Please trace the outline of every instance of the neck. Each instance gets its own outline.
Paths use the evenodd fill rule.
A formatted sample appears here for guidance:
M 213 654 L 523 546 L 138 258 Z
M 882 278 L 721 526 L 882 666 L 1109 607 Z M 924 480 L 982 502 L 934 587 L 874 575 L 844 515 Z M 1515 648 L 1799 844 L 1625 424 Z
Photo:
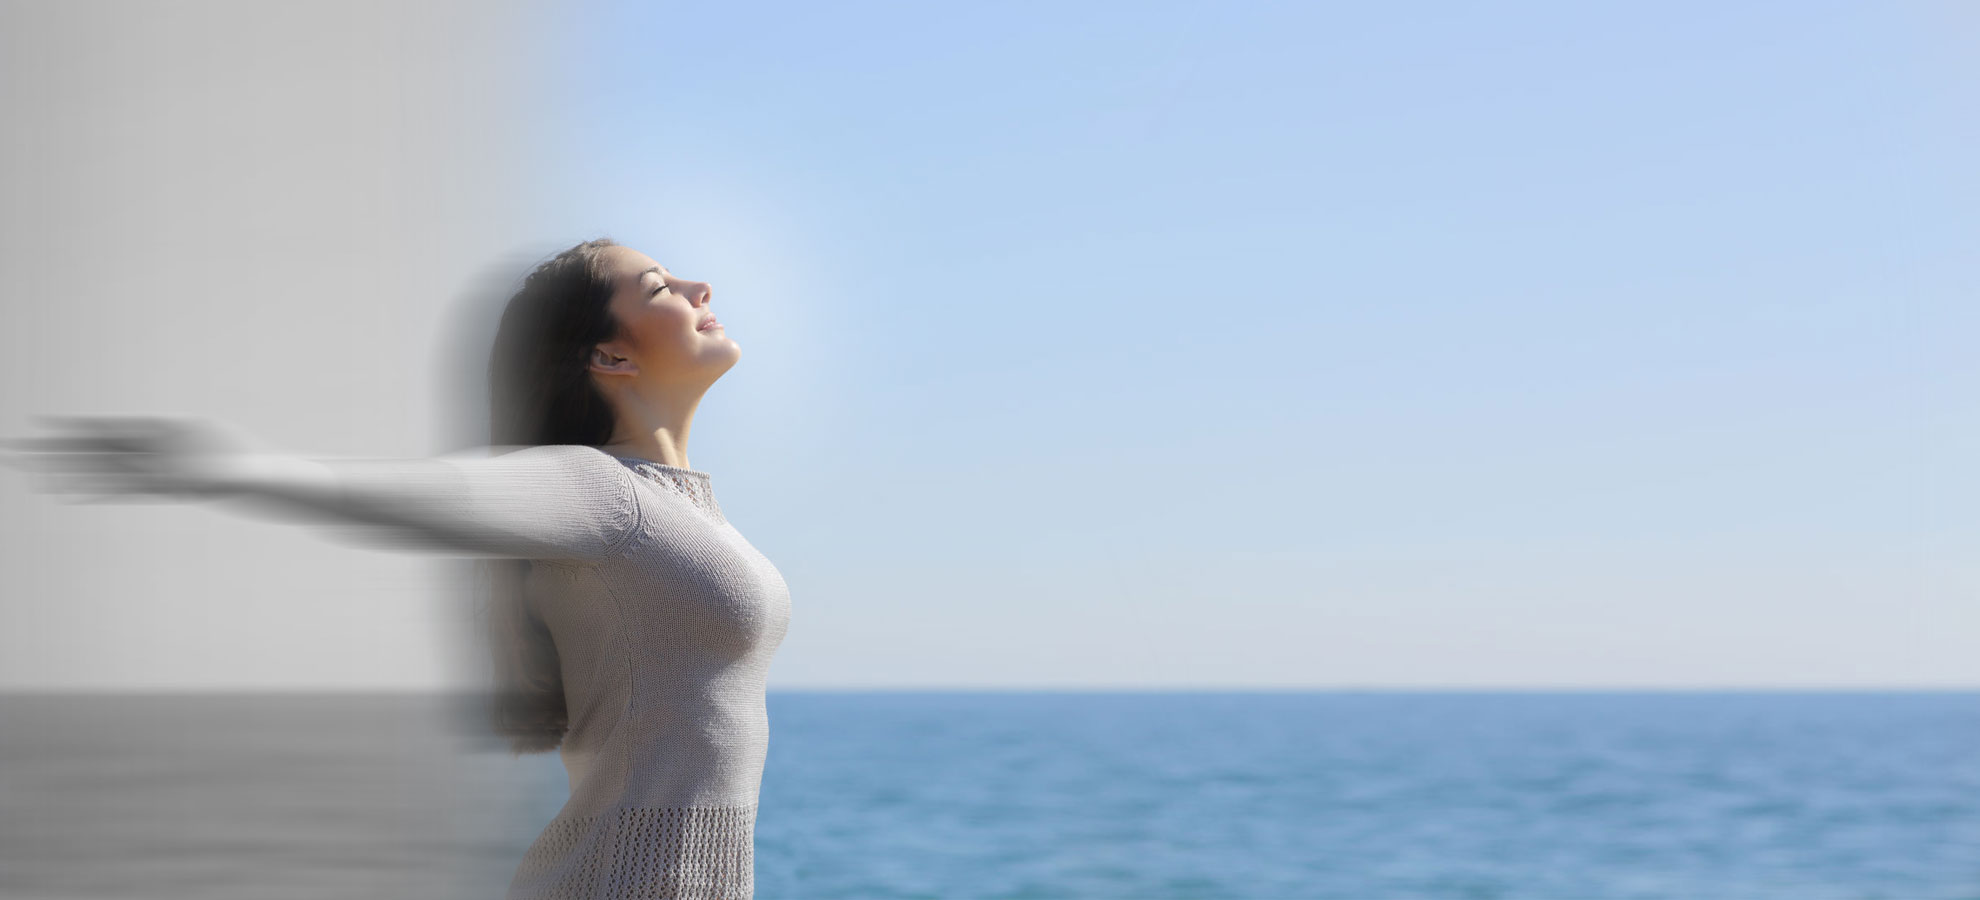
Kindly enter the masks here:
M 683 468 L 691 468 L 687 458 L 687 445 L 692 418 L 702 396 L 701 392 L 686 393 L 680 390 L 633 387 L 620 392 L 615 399 L 614 405 L 617 422 L 613 441 L 600 448 L 613 455 L 643 459 Z

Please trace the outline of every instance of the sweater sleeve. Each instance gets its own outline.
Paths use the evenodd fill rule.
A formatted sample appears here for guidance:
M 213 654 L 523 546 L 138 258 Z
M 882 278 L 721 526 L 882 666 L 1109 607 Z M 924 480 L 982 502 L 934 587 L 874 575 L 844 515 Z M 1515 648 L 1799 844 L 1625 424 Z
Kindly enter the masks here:
M 639 514 L 632 472 L 597 448 L 580 445 L 544 445 L 488 454 L 488 449 L 422 458 L 378 459 L 350 458 L 309 460 L 322 486 L 315 512 L 328 514 L 337 524 L 359 527 L 349 535 L 362 543 L 384 543 L 389 549 L 513 558 L 599 560 L 621 551 L 637 528 Z

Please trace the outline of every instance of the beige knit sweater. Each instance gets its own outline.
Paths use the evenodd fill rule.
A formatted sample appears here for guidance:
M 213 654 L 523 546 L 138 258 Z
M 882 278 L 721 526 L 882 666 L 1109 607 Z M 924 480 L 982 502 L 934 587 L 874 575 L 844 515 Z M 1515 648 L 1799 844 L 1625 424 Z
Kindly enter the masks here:
M 569 775 L 570 798 L 522 858 L 510 887 L 509 900 L 629 900 L 633 898 L 750 898 L 753 892 L 753 838 L 756 807 L 768 741 L 766 670 L 789 625 L 789 593 L 779 571 L 725 520 L 706 472 L 606 454 L 596 447 L 555 444 L 482 457 L 311 460 L 320 502 L 399 546 L 532 560 L 526 594 L 553 636 L 561 661 L 571 726 L 560 753 Z

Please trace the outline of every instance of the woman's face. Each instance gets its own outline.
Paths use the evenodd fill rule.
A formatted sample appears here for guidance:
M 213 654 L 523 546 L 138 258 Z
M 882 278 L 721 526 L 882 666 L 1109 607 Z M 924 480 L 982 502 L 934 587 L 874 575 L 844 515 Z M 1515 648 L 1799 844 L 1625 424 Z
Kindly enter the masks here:
M 602 374 L 634 374 L 641 382 L 709 384 L 739 360 L 740 348 L 714 320 L 710 304 L 713 292 L 709 284 L 678 277 L 648 256 L 628 247 L 607 247 L 608 268 L 613 274 L 615 291 L 609 305 L 621 328 L 618 338 L 598 345 L 604 354 L 605 370 L 595 358 L 593 370 Z

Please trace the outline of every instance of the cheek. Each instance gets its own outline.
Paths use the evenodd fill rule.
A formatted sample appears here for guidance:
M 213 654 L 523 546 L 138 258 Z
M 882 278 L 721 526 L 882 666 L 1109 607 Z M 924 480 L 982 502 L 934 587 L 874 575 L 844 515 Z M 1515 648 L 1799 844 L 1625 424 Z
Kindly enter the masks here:
M 691 341 L 696 335 L 695 327 L 698 317 L 693 311 L 672 310 L 662 318 L 662 327 L 671 335 L 674 342 Z
M 697 335 L 694 328 L 696 319 L 685 311 L 669 309 L 648 309 L 633 329 L 637 332 L 639 342 L 643 348 L 663 350 L 691 345 Z

